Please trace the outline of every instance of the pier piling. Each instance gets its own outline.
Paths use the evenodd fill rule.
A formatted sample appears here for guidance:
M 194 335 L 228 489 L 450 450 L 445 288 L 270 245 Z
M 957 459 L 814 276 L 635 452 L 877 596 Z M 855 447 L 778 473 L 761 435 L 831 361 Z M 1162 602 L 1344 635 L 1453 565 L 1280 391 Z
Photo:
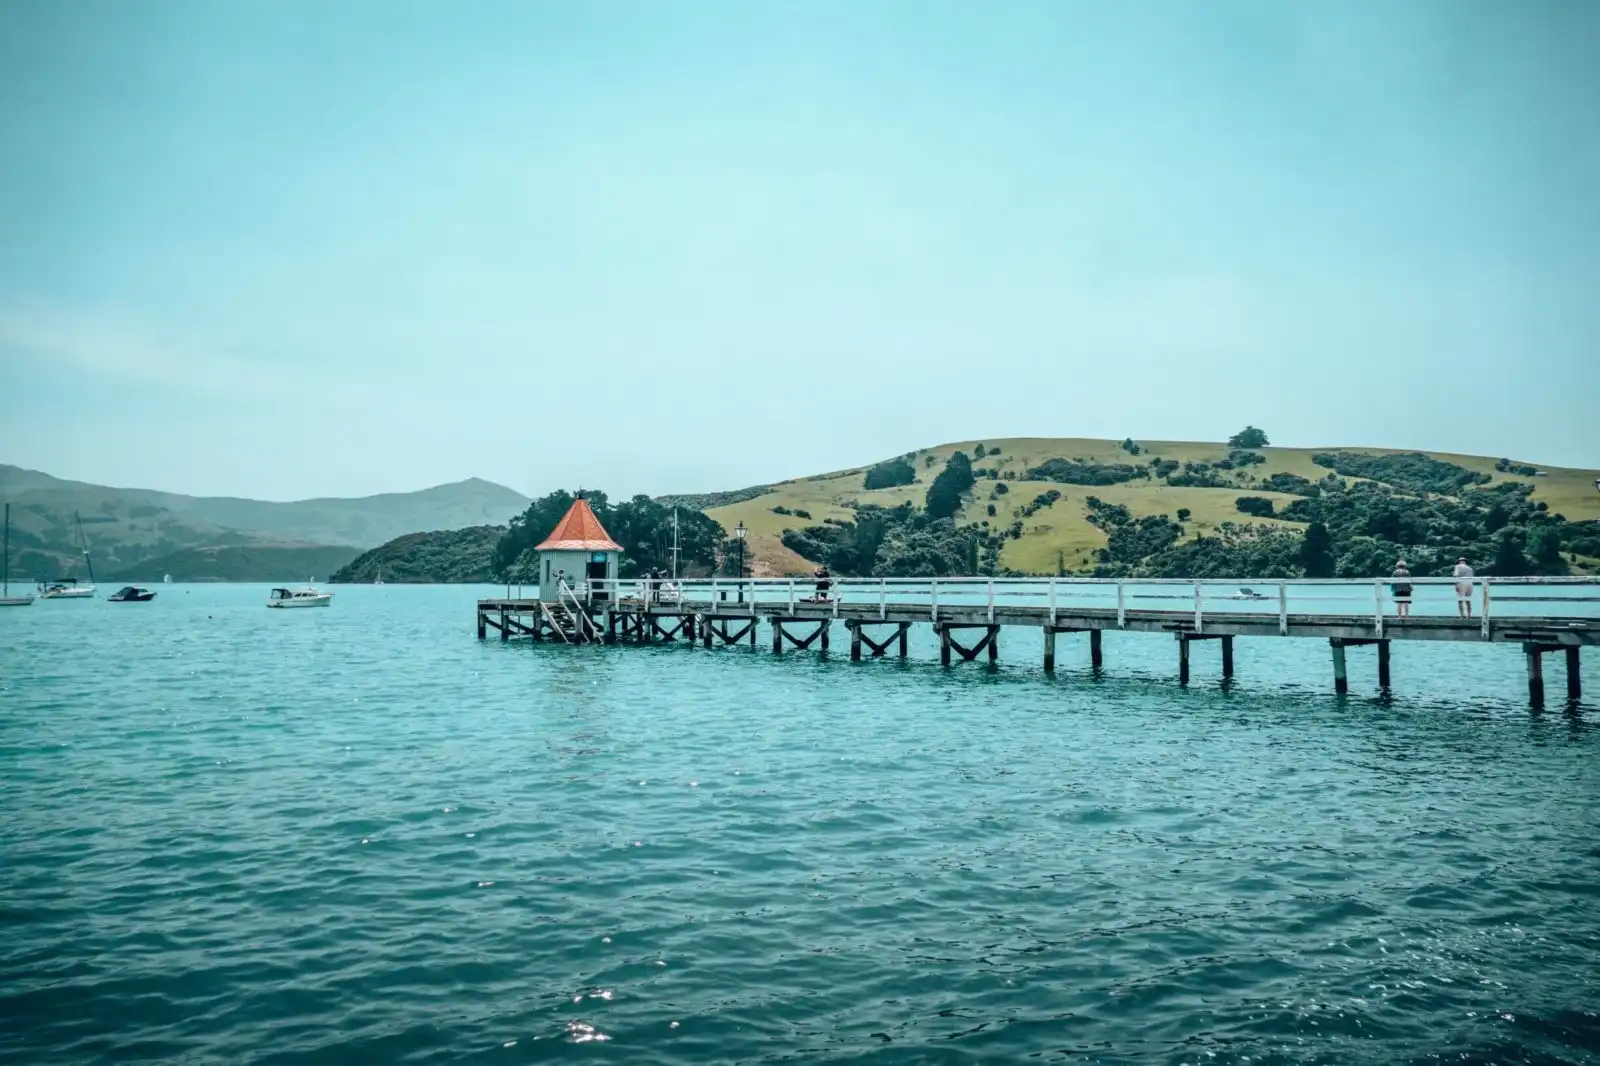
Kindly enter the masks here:
M 1530 643 L 1523 646 L 1526 660 L 1530 703 L 1537 708 L 1544 705 L 1544 686 L 1542 666 L 1542 656 L 1543 648 L 1539 645 Z
M 1390 654 L 1390 643 L 1387 639 L 1377 643 L 1378 667 L 1378 682 L 1380 690 L 1386 691 L 1390 689 L 1391 685 Z
M 1190 641 L 1185 634 L 1179 633 L 1177 637 L 1179 648 L 1179 686 L 1188 686 L 1190 677 Z
M 1091 663 L 1093 669 L 1098 672 L 1103 668 L 1102 630 L 1094 629 L 1089 632 L 1090 641 Z
M 1348 684 L 1345 643 L 1341 640 L 1336 638 L 1330 640 L 1334 671 L 1335 689 L 1336 694 L 1343 695 L 1348 694 Z
M 1043 631 L 1044 640 L 1043 669 L 1047 672 L 1053 672 L 1055 668 L 1055 658 L 1056 630 L 1052 627 L 1046 626 Z
M 1578 701 L 1581 697 L 1580 650 L 1578 646 L 1569 646 L 1564 649 L 1565 653 L 1567 696 L 1570 701 Z
M 1222 663 L 1222 675 L 1224 679 L 1231 679 L 1234 673 L 1233 636 L 1222 636 L 1221 641 Z

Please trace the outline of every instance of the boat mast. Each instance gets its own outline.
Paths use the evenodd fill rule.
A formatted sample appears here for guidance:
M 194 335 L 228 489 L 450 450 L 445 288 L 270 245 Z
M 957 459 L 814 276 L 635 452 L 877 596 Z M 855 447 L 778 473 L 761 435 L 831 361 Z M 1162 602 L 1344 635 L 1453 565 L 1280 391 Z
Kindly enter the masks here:
M 8 596 L 9 592 L 9 523 L 10 505 L 8 501 L 4 508 L 4 533 L 3 568 L 3 579 L 0 579 L 0 585 L 3 585 L 3 591 L 0 591 L 0 597 Z
M 74 515 L 79 535 L 81 548 L 88 573 L 90 586 L 93 586 L 95 582 L 92 567 L 92 563 L 79 512 L 75 510 Z

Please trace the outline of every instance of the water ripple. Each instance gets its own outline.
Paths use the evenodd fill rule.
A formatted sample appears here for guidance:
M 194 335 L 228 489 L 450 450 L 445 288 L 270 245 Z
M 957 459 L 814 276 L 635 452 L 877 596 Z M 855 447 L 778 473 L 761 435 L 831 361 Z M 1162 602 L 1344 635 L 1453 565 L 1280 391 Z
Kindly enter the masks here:
M 1586 1063 L 1600 1047 L 1600 858 L 1592 809 L 1600 784 L 1594 733 L 1584 713 L 1530 715 L 1521 707 L 1515 648 L 1406 648 L 1396 653 L 1396 679 L 1410 694 L 1341 700 L 1322 693 L 1325 649 L 1283 641 L 1243 642 L 1233 684 L 1174 685 L 1170 642 L 1111 633 L 1101 676 L 1064 654 L 1062 675 L 1047 679 L 1022 635 L 1005 635 L 1001 670 L 937 668 L 931 637 L 917 633 L 910 664 L 680 647 L 564 649 L 472 640 L 469 589 L 347 589 L 329 612 L 266 612 L 258 588 L 176 586 L 142 612 L 103 603 L 42 605 L 0 617 L 0 844 L 0 1057 L 13 1062 L 440 1063 L 603 1059 L 621 1062 L 988 1062 L 1030 1058 L 1097 1063 Z

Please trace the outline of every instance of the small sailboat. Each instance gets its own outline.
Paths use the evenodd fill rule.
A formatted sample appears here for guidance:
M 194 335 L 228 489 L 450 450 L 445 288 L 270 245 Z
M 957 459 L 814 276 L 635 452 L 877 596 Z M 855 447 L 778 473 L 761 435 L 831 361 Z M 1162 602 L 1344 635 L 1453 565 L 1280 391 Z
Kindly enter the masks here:
M 163 578 L 163 584 L 170 584 L 174 581 L 171 574 L 165 574 Z
M 80 585 L 76 578 L 55 578 L 37 582 L 38 598 L 42 600 L 64 600 L 89 599 L 95 597 L 96 588 L 92 585 Z
M 136 586 L 127 586 L 108 597 L 108 602 L 148 602 L 153 600 L 157 594 L 147 588 Z
M 331 603 L 334 594 L 315 589 L 312 583 L 309 579 L 307 586 L 301 589 L 277 588 L 272 589 L 267 604 L 268 608 L 328 607 Z
M 59 578 L 38 583 L 38 599 L 87 599 L 94 598 L 96 594 L 91 558 L 79 513 L 75 510 L 74 515 L 81 550 L 89 577 L 88 585 L 81 584 L 74 578 Z
M 4 540 L 3 561 L 0 565 L 0 606 L 21 606 L 32 605 L 34 598 L 31 594 L 14 597 L 9 594 L 9 524 L 10 504 L 6 502 L 4 512 Z

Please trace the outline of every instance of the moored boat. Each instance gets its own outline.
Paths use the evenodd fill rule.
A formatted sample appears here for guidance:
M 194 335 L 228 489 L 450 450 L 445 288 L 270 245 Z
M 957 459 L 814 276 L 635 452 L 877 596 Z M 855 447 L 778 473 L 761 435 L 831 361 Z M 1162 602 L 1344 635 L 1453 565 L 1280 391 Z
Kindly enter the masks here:
M 57 578 L 48 580 L 42 580 L 37 583 L 38 599 L 49 600 L 89 599 L 96 595 L 96 587 L 92 584 L 82 585 L 74 578 Z
M 148 602 L 154 599 L 156 594 L 147 588 L 136 586 L 127 586 L 108 597 L 108 602 Z
M 318 590 L 309 585 L 302 589 L 275 588 L 271 590 L 267 606 L 273 608 L 325 607 L 330 605 L 334 594 Z
M 0 606 L 22 606 L 31 605 L 34 598 L 31 594 L 14 597 L 9 594 L 9 526 L 10 504 L 6 502 L 4 512 L 4 537 L 3 562 L 0 562 Z

